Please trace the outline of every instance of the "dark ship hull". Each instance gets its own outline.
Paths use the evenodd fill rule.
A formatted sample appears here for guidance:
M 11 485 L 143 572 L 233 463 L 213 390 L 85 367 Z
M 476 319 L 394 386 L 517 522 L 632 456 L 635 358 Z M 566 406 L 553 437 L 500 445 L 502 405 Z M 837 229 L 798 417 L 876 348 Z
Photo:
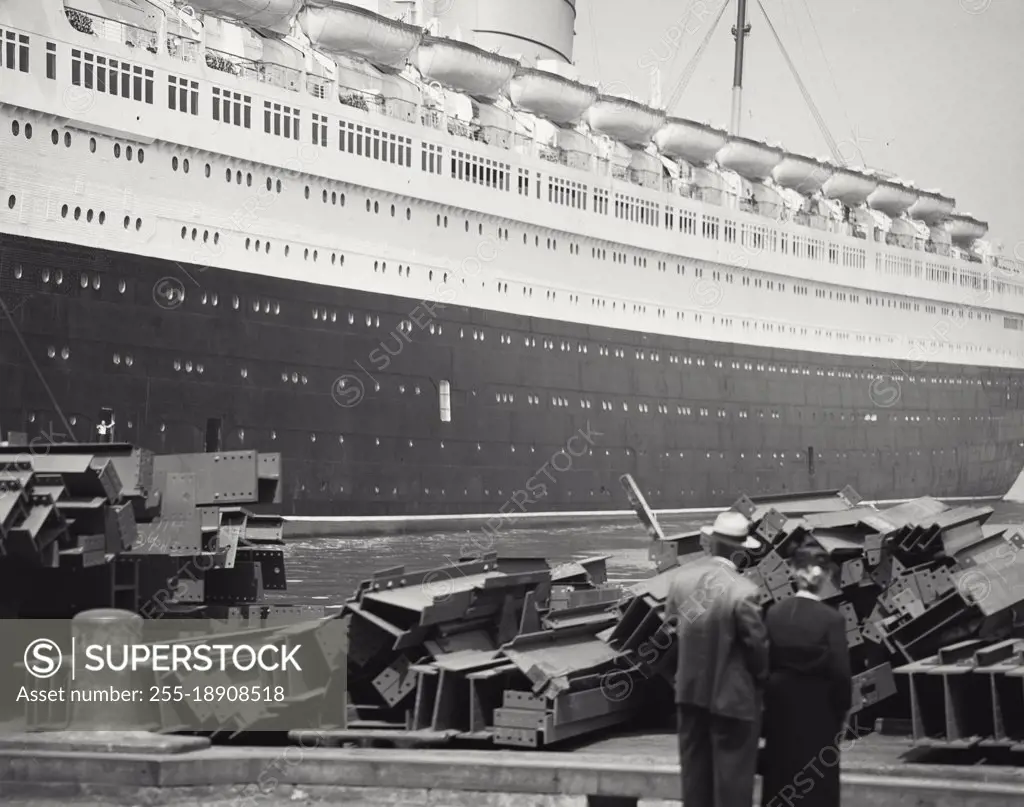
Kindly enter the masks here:
M 283 455 L 285 513 L 300 515 L 397 515 L 604 510 L 625 507 L 617 480 L 626 471 L 639 480 L 653 507 L 664 508 L 729 504 L 742 491 L 772 493 L 854 485 L 867 498 L 931 495 L 989 495 L 1005 492 L 1019 469 L 1024 430 L 1019 412 L 1022 371 L 935 363 L 899 367 L 889 360 L 790 351 L 650 335 L 325 287 L 0 234 L 0 276 L 6 313 L 0 311 L 0 430 L 48 440 L 96 440 L 98 424 L 113 412 L 115 437 L 160 452 L 251 449 Z M 450 383 L 450 421 L 442 420 L 441 384 Z

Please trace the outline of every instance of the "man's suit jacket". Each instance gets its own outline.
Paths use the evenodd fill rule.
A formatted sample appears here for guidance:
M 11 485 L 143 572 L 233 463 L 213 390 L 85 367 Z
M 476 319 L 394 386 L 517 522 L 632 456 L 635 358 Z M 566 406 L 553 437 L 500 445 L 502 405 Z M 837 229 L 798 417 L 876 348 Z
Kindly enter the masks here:
M 681 566 L 670 583 L 666 606 L 666 619 L 674 619 L 677 625 L 678 653 L 676 680 L 676 703 L 708 709 L 712 714 L 743 720 L 759 720 L 761 711 L 761 686 L 768 676 L 768 639 L 757 598 L 758 590 L 754 583 L 741 575 L 730 561 L 720 558 L 705 558 Z

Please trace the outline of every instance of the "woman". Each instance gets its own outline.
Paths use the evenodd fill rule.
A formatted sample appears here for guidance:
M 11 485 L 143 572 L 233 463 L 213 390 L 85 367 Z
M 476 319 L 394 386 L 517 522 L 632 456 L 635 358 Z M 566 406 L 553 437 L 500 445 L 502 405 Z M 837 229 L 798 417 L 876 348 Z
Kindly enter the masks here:
M 839 747 L 847 713 L 851 705 L 851 671 L 844 618 L 838 611 L 820 600 L 819 593 L 829 577 L 830 558 L 818 545 L 810 541 L 797 549 L 790 561 L 797 580 L 798 593 L 768 609 L 766 624 L 770 645 L 770 678 L 764 694 L 764 723 L 765 747 L 761 760 L 763 807 L 784 807 L 799 800 L 800 807 L 836 807 L 840 804 Z

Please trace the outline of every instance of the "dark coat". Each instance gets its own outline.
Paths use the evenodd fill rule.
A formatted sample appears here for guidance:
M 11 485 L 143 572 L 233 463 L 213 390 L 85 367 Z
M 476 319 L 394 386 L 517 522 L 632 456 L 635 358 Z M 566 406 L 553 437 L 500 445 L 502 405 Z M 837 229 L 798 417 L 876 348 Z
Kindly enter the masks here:
M 666 604 L 666 618 L 677 620 L 678 658 L 676 681 L 676 704 L 706 709 L 714 715 L 748 721 L 758 721 L 761 711 L 761 685 L 767 677 L 768 665 L 767 637 L 757 601 L 758 589 L 754 583 L 740 574 L 729 562 L 718 558 L 707 558 L 682 565 L 671 579 Z
M 765 694 L 764 734 L 765 746 L 759 765 L 762 775 L 762 806 L 781 807 L 795 803 L 803 807 L 836 807 L 840 804 L 839 757 L 846 714 L 851 706 L 852 681 L 844 618 L 833 606 L 805 597 L 791 597 L 771 607 L 765 617 L 770 644 L 770 675 Z

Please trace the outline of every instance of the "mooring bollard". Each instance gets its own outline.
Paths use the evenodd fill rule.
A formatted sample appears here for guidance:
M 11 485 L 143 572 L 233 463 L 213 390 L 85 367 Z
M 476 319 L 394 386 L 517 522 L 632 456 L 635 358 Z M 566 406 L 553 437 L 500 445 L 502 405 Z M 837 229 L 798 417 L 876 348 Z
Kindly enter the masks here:
M 69 730 L 117 730 L 128 731 L 144 729 L 147 715 L 146 702 L 131 698 L 131 693 L 137 689 L 142 676 L 133 673 L 129 662 L 120 670 L 110 670 L 105 663 L 102 669 L 94 671 L 86 668 L 85 650 L 90 645 L 100 645 L 104 660 L 109 652 L 115 665 L 119 665 L 129 646 L 142 643 L 144 618 L 135 613 L 118 609 L 96 609 L 80 613 L 72 618 L 71 627 L 76 654 L 75 677 L 68 683 L 71 694 Z

